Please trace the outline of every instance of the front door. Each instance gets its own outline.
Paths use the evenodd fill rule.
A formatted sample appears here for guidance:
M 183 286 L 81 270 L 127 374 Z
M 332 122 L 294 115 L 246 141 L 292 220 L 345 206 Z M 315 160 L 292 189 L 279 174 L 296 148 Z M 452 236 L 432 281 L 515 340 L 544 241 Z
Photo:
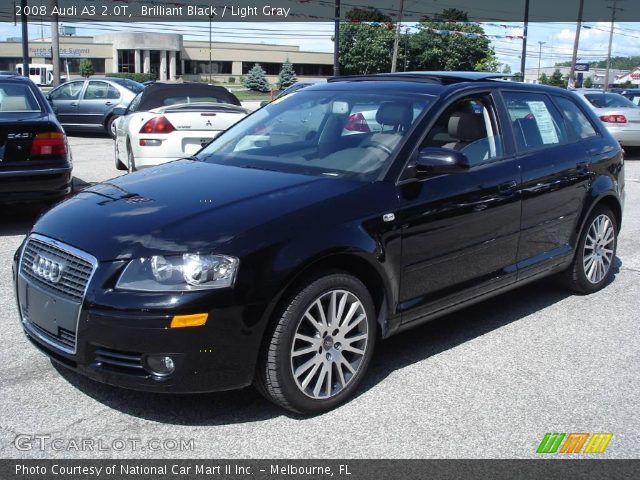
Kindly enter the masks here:
M 458 150 L 466 155 L 471 166 L 469 170 L 458 173 L 437 175 L 402 184 L 399 188 L 401 206 L 399 222 L 402 226 L 402 243 L 403 261 L 399 301 L 399 309 L 403 314 L 403 323 L 414 321 L 456 303 L 456 298 L 468 297 L 471 292 L 481 293 L 515 281 L 515 267 L 520 226 L 520 173 L 518 161 L 513 155 L 507 155 L 503 147 L 502 132 L 495 104 L 491 94 L 480 94 L 457 101 L 444 112 L 426 137 L 421 147 L 439 147 Z
M 79 80 L 66 83 L 52 91 L 49 95 L 57 117 L 60 122 L 65 126 L 78 124 L 78 108 L 80 96 L 84 85 L 84 80 Z
M 90 80 L 82 96 L 80 102 L 78 111 L 81 123 L 87 126 L 97 127 L 101 127 L 106 113 L 111 109 L 119 102 L 120 94 L 118 90 L 107 82 L 102 81 Z

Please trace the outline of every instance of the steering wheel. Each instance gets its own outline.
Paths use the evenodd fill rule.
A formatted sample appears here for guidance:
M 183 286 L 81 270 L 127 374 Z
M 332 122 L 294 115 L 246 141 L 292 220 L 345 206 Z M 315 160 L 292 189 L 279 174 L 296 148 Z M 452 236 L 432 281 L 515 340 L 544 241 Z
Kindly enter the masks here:
M 388 146 L 385 144 L 371 140 L 369 140 L 360 147 L 364 148 L 371 147 L 376 148 L 383 151 L 384 152 L 389 155 L 391 155 L 393 150 Z

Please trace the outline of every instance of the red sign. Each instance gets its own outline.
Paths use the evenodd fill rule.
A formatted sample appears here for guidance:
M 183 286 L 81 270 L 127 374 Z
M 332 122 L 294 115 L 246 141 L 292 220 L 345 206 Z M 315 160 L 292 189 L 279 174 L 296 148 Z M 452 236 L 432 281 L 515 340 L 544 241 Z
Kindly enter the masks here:
M 637 72 L 632 72 L 630 75 L 631 79 L 636 80 L 640 80 L 640 71 L 635 71 Z

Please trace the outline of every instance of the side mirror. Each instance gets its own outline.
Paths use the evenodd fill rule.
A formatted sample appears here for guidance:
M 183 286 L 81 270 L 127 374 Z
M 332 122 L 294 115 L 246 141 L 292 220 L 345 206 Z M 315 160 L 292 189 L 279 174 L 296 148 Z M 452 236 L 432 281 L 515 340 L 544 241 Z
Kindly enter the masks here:
M 435 174 L 456 173 L 468 170 L 470 166 L 468 159 L 464 154 L 458 151 L 444 148 L 432 147 L 427 147 L 420 150 L 414 165 L 416 176 L 420 177 Z

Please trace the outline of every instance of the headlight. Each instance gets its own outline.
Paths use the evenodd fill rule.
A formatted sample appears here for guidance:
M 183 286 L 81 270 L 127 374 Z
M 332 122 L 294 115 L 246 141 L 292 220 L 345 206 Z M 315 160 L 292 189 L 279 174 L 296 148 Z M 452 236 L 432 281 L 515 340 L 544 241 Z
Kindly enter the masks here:
M 185 291 L 231 287 L 234 282 L 239 263 L 238 257 L 219 255 L 185 254 L 173 256 L 154 256 L 150 258 L 142 258 L 131 261 L 123 271 L 116 285 L 117 289 L 141 291 Z

